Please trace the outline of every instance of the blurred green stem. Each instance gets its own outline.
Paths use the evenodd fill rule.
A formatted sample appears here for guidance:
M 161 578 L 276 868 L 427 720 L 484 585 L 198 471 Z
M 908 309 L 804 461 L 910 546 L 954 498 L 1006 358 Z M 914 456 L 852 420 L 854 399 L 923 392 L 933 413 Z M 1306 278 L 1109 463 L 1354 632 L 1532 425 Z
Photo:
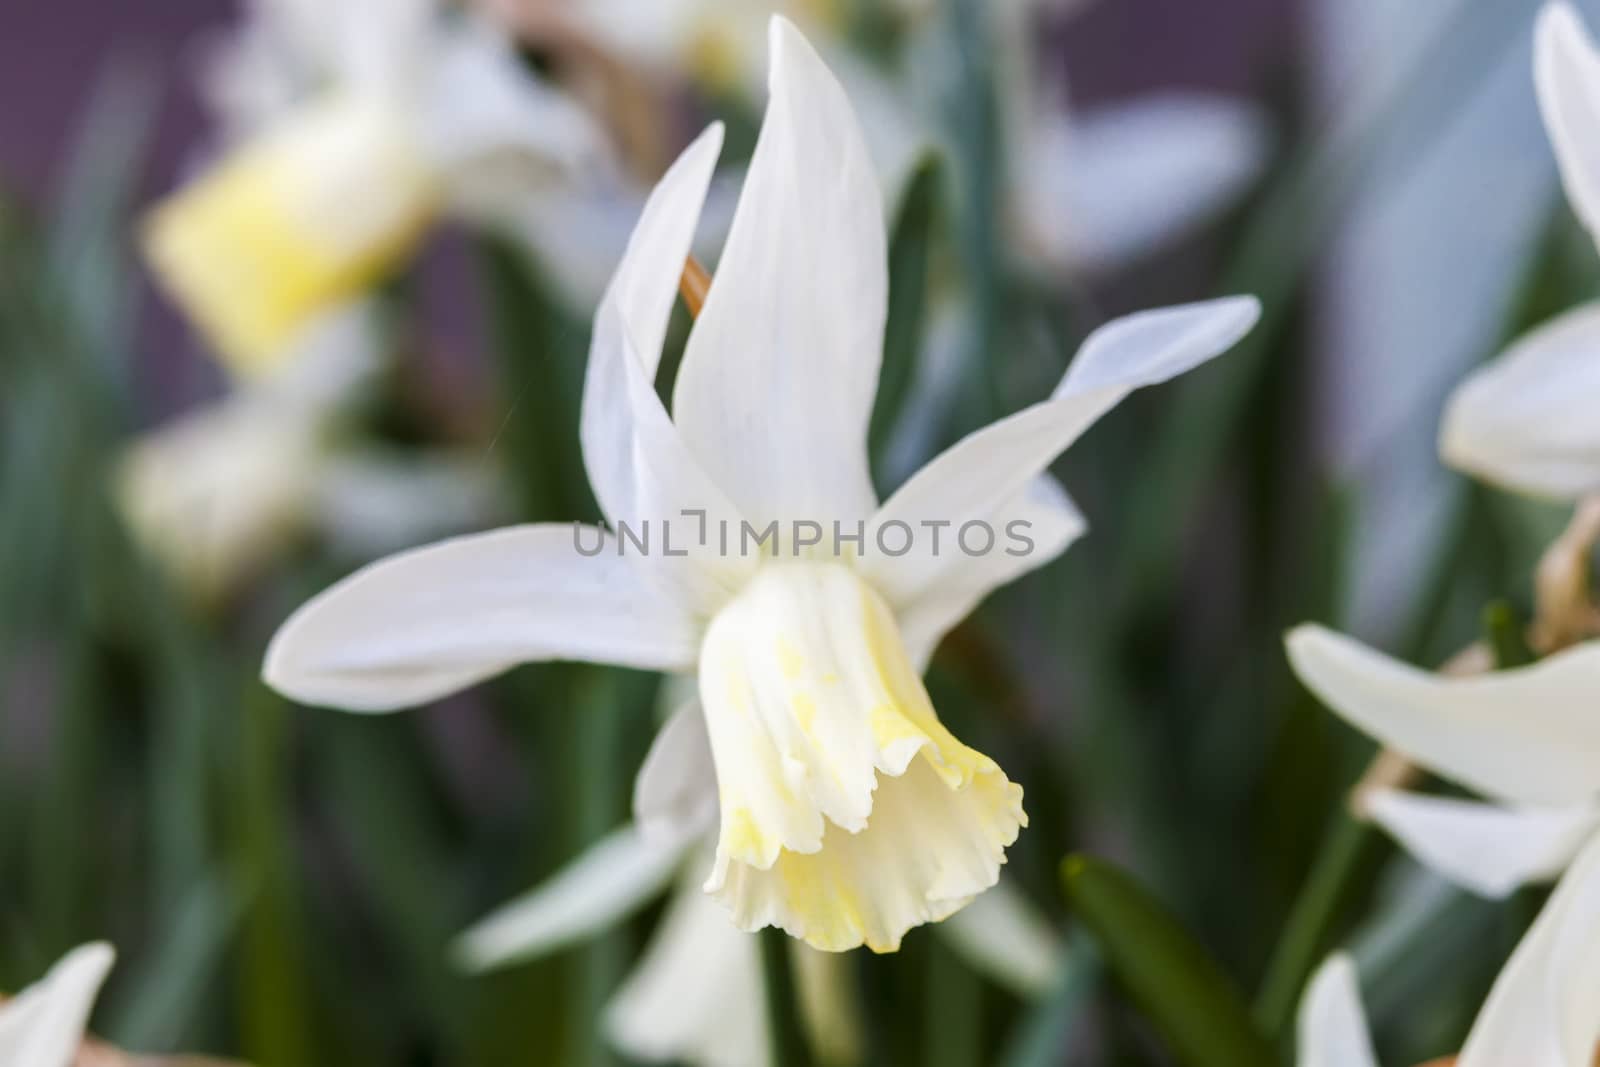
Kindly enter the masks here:
M 779 928 L 770 927 L 758 932 L 762 962 L 772 1067 L 809 1067 L 809 1057 L 798 1014 L 795 983 L 790 956 L 791 938 Z
M 1270 961 L 1255 1006 L 1255 1017 L 1262 1030 L 1275 1040 L 1283 1037 L 1290 1025 L 1306 980 L 1328 949 L 1338 923 L 1381 860 L 1389 845 L 1370 826 L 1341 809 L 1334 826 L 1328 832 L 1311 872 L 1295 904 Z
M 926 1004 L 922 1062 L 930 1067 L 971 1067 L 982 1062 L 980 1006 L 983 989 L 976 976 L 942 943 L 933 941 L 930 945 L 925 991 Z

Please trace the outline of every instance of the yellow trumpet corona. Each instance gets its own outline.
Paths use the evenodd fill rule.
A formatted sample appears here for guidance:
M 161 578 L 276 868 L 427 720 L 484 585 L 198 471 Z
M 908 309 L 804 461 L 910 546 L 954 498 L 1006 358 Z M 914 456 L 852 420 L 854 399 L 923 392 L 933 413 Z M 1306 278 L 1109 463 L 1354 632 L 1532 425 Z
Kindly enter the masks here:
M 397 103 L 375 95 L 341 94 L 325 98 L 275 125 L 151 211 L 144 233 L 148 257 L 163 284 L 204 331 L 237 376 L 256 379 L 274 370 L 298 332 L 317 316 L 371 286 L 414 246 L 435 215 L 441 199 L 440 180 Z

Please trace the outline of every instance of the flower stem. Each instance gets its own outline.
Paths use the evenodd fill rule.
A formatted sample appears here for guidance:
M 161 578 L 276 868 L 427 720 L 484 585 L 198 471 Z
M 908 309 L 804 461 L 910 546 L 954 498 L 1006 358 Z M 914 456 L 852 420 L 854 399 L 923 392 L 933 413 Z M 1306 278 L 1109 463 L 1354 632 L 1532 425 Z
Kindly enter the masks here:
M 1367 824 L 1342 809 L 1327 835 L 1305 885 L 1297 899 L 1271 959 L 1255 1003 L 1255 1017 L 1261 1028 L 1275 1040 L 1282 1037 L 1290 1024 L 1306 980 L 1328 949 L 1336 926 L 1352 900 L 1368 882 L 1367 874 L 1377 866 L 1389 844 Z
M 774 927 L 762 930 L 757 936 L 761 952 L 772 1067 L 808 1067 L 809 1057 L 797 1010 L 796 991 L 790 957 L 790 938 L 783 930 Z

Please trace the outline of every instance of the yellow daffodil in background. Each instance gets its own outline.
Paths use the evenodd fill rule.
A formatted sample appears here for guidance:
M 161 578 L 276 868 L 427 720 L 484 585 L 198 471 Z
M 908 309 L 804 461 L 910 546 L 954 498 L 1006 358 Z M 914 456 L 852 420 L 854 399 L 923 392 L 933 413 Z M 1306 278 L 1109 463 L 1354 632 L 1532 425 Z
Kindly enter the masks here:
M 151 213 L 145 231 L 147 255 L 159 277 L 240 377 L 256 377 L 275 371 L 302 331 L 321 315 L 364 293 L 393 269 L 441 214 L 476 216 L 516 207 L 506 200 L 529 196 L 537 182 L 599 168 L 604 144 L 585 113 L 572 100 L 527 72 L 505 40 L 484 22 L 449 15 L 429 0 L 363 0 L 330 6 L 299 0 L 260 0 L 238 48 L 255 51 L 255 61 L 219 65 L 234 72 L 221 87 L 237 105 L 282 108 Z M 273 47 L 290 50 L 307 85 L 299 96 L 273 90 L 271 65 L 260 58 Z
M 711 536 L 633 554 L 609 532 L 586 531 L 598 554 L 580 554 L 572 526 L 517 526 L 404 554 L 364 569 L 307 604 L 283 626 L 268 649 L 264 678 L 301 701 L 377 712 L 437 698 L 529 660 L 567 658 L 698 673 L 700 702 L 665 725 L 641 780 L 640 812 L 717 812 L 717 848 L 705 886 L 747 931 L 774 924 L 817 948 L 895 950 L 910 927 L 947 918 L 996 882 L 1006 849 L 1025 823 L 1020 791 L 991 759 L 959 742 L 940 722 L 919 677 L 940 636 L 994 588 L 1055 557 L 1083 530 L 1083 520 L 1044 467 L 1133 389 L 1166 380 L 1228 349 L 1256 322 L 1256 301 L 1236 298 L 1134 315 L 1102 327 L 1086 343 L 1053 397 L 959 441 L 879 505 L 868 474 L 865 439 L 882 345 L 888 286 L 881 195 L 845 92 L 792 24 L 773 20 L 771 100 L 719 268 L 679 368 L 671 418 L 652 387 L 677 286 L 721 141 L 720 126 L 707 131 L 679 159 L 653 193 L 596 319 L 582 413 L 583 455 L 601 508 L 617 531 L 697 513 Z M 1000 528 L 1025 521 L 1030 550 L 967 552 L 899 532 L 943 524 Z M 785 526 L 770 545 L 722 552 L 717 532 Z M 862 528 L 855 549 L 807 541 L 805 523 Z
M 1440 440 L 1440 453 L 1448 464 L 1497 484 L 1536 495 L 1571 498 L 1600 491 L 1600 424 L 1592 417 L 1600 395 L 1600 303 L 1588 303 L 1566 312 L 1517 341 L 1506 353 L 1469 377 L 1456 389 L 1447 407 Z M 1547 5 L 1536 23 L 1535 82 L 1544 123 L 1553 145 L 1567 199 L 1590 234 L 1600 239 L 1600 57 L 1575 8 L 1564 0 Z

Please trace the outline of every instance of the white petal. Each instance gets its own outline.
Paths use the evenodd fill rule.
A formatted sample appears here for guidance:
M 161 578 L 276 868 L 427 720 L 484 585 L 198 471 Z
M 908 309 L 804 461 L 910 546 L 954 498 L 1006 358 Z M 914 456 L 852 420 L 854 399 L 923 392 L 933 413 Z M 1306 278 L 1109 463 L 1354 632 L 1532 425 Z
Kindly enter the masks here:
M 1328 959 L 1319 969 L 1309 985 L 1301 1003 L 1298 1022 L 1297 1067 L 1378 1067 L 1361 1001 L 1357 972 L 1348 955 L 1336 954 Z
M 1578 646 L 1528 667 L 1469 677 L 1446 677 L 1413 668 L 1322 627 L 1303 625 L 1292 631 L 1287 640 L 1289 658 L 1298 676 L 1322 701 L 1348 721 L 1426 767 L 1495 798 L 1536 805 L 1565 806 L 1587 802 L 1600 790 L 1600 715 L 1595 714 L 1595 693 L 1600 690 L 1600 642 Z
M 1537 20 L 1534 71 L 1540 105 L 1570 203 L 1590 233 L 1600 236 L 1600 58 L 1576 8 L 1563 0 L 1546 4 Z
M 969 435 L 926 465 L 889 498 L 872 520 L 872 542 L 888 523 L 903 523 L 919 531 L 924 523 L 944 522 L 957 531 L 966 522 L 985 519 L 1003 511 L 1043 469 L 1102 416 L 1136 388 L 1165 381 L 1227 350 L 1251 329 L 1259 315 L 1259 303 L 1249 296 L 1136 313 L 1099 328 L 1088 338 L 1052 397 Z M 961 552 L 932 552 L 932 537 L 919 537 L 919 550 L 896 558 L 877 551 L 863 556 L 862 570 L 898 611 L 909 606 L 971 561 Z
M 1051 115 L 1039 141 L 1046 150 L 1032 152 L 1029 163 L 1035 173 L 1023 176 L 1032 197 L 1049 199 L 1019 221 L 1026 230 L 1035 216 L 1047 223 L 1056 219 L 1060 232 L 1035 234 L 1052 252 L 1057 265 L 1106 269 L 1149 253 L 1229 206 L 1259 175 L 1267 153 L 1267 126 L 1261 110 L 1248 102 L 1204 93 L 1176 92 L 1144 97 L 1125 104 L 1104 106 L 1072 117 Z
M 677 892 L 642 959 L 605 1010 L 604 1025 L 609 1039 L 629 1057 L 652 1062 L 680 1061 L 699 1067 L 762 1067 L 769 1063 L 768 1035 L 759 951 L 756 939 L 736 929 L 719 906 L 689 885 Z
M 1365 795 L 1364 802 L 1369 816 L 1400 841 L 1413 856 L 1457 884 L 1483 896 L 1500 899 L 1524 884 L 1551 881 L 1560 874 L 1600 824 L 1600 812 L 1592 804 L 1574 808 L 1512 808 L 1382 788 Z
M 581 433 L 584 458 L 594 493 L 613 527 L 625 523 L 637 531 L 650 522 L 659 537 L 662 522 L 676 523 L 680 533 L 689 530 L 682 509 L 699 509 L 712 530 L 728 523 L 737 532 L 740 518 L 684 444 L 655 391 L 654 380 L 677 288 L 722 139 L 721 125 L 713 125 L 685 150 L 653 191 L 596 315 L 582 404 Z M 689 555 L 675 558 L 658 548 L 646 559 L 648 575 L 677 599 L 710 612 L 747 574 L 754 561 L 714 557 L 715 534 L 704 544 L 679 542 L 674 549 Z
M 1087 523 L 1068 495 L 1055 479 L 1046 473 L 1029 482 L 1018 499 L 1010 502 L 985 521 L 997 536 L 994 549 L 968 557 L 959 545 L 959 532 L 947 538 L 944 550 L 959 558 L 959 564 L 946 568 L 940 580 L 927 586 L 922 594 L 896 611 L 909 656 L 920 667 L 926 665 L 944 634 L 973 611 L 993 591 L 1057 558 L 1087 530 Z M 913 551 L 931 551 L 931 541 L 913 543 Z M 973 548 L 984 543 L 982 532 L 973 533 Z
M 115 958 L 114 949 L 104 942 L 81 945 L 62 958 L 43 979 L 0 1007 L 0 1063 L 8 1067 L 68 1067 L 75 1062 L 94 1000 Z
M 1064 951 L 1060 938 L 1045 916 L 1004 875 L 997 884 L 936 928 L 970 964 L 1024 997 L 1037 996 L 1052 988 L 1059 979 Z
M 1599 837 L 1586 846 L 1500 974 L 1458 1060 L 1456 1067 L 1590 1067 L 1600 1040 L 1600 1015 L 1594 1008 L 1600 1001 L 1600 841 Z
M 714 825 L 717 809 L 714 766 L 704 716 L 697 700 L 680 707 L 658 732 L 636 779 L 633 800 L 634 821 L 643 835 L 652 840 L 667 842 L 683 840 Z
M 651 842 L 635 827 L 628 826 L 612 832 L 542 884 L 500 908 L 461 935 L 455 947 L 456 958 L 467 970 L 482 971 L 545 955 L 592 936 L 627 917 L 666 887 L 685 857 L 689 845 L 682 839 L 665 843 Z
M 689 341 L 675 389 L 674 417 L 697 457 L 748 518 L 762 525 L 774 519 L 826 521 L 865 519 L 876 504 L 867 462 L 866 434 L 877 383 L 887 299 L 887 268 L 882 198 L 858 121 L 842 88 L 798 31 L 783 18 L 772 19 L 770 101 L 731 231 L 706 301 Z
M 1439 447 L 1442 458 L 1452 466 L 1490 482 L 1531 493 L 1573 498 L 1600 489 L 1600 428 L 1592 414 L 1600 396 L 1600 303 L 1591 303 L 1564 313 L 1522 338 L 1503 355 L 1470 375 L 1451 395 L 1443 419 Z
M 300 607 L 278 631 L 268 649 L 262 677 L 272 686 L 295 700 L 361 711 L 383 711 L 423 703 L 482 681 L 519 663 L 547 659 L 573 659 L 655 669 L 682 668 L 694 662 L 698 633 L 689 619 L 640 580 L 630 560 L 619 556 L 614 540 L 595 528 L 549 524 L 517 527 L 456 538 L 394 556 L 361 569 Z M 580 537 L 585 552 L 603 543 L 597 555 L 582 556 L 574 539 Z

